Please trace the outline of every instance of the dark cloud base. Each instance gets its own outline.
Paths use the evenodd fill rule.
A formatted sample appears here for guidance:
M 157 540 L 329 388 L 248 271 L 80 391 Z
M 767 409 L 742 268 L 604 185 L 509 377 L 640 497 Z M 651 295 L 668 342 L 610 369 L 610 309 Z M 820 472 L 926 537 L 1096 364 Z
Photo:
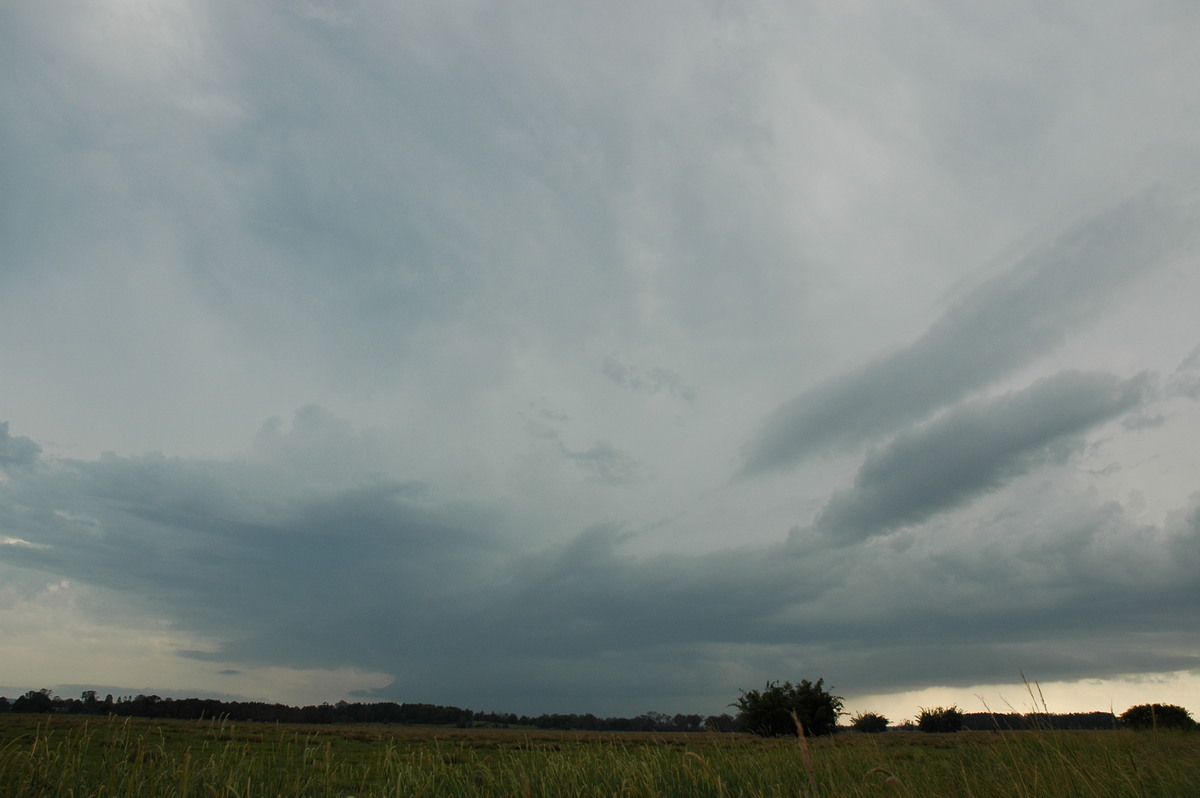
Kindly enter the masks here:
M 665 702 L 710 701 L 768 677 L 822 675 L 857 694 L 930 685 L 1012 681 L 1020 668 L 1047 679 L 1200 668 L 1193 614 L 1200 592 L 1200 512 L 1193 507 L 1165 529 L 1136 527 L 1113 505 L 1077 507 L 1070 525 L 1057 527 L 1002 512 L 967 535 L 936 525 L 836 549 L 812 550 L 784 543 L 694 555 L 633 556 L 621 527 L 594 527 L 557 546 L 533 550 L 491 532 L 484 517 L 424 502 L 419 487 L 378 480 L 338 487 L 318 486 L 301 478 L 286 458 L 304 459 L 285 437 L 275 441 L 282 459 L 235 462 L 142 457 L 10 462 L 0 492 L 0 523 L 6 535 L 37 545 L 0 548 L 3 562 L 137 597 L 180 628 L 225 641 L 215 651 L 190 653 L 235 669 L 263 665 L 315 668 L 352 667 L 395 675 L 395 683 L 370 697 L 534 711 L 636 712 Z M 1093 419 L 1118 411 L 1131 384 L 1093 375 L 1062 376 L 996 405 L 1011 409 L 1029 396 L 1100 392 Z M 899 444 L 875 459 L 874 468 L 905 447 Z

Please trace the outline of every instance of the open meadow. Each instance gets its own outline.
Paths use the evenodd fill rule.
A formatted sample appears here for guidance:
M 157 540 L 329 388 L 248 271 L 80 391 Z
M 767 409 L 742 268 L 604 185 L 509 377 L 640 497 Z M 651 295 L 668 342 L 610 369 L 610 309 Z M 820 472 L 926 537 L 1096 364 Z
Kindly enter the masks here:
M 1007 732 L 844 734 L 805 741 L 789 738 L 767 739 L 739 734 L 652 734 L 355 726 L 305 726 L 235 723 L 226 720 L 170 721 L 107 717 L 11 715 L 0 716 L 0 794 L 7 796 L 368 796 L 1038 796 L 1200 796 L 1200 734 L 1131 731 Z

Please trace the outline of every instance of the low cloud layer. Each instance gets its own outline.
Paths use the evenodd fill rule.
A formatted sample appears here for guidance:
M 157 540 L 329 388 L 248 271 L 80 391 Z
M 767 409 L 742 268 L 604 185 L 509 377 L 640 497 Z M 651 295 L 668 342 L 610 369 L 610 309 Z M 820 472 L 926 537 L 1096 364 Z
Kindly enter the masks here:
M 1200 557 L 1200 513 L 1193 504 L 1162 527 L 1136 525 L 1117 504 L 1094 504 L 1084 490 L 1067 497 L 1020 477 L 1024 456 L 1055 439 L 1117 415 L 1136 402 L 1141 382 L 1067 372 L 1016 394 L 965 408 L 868 459 L 854 489 L 833 496 L 816 527 L 847 544 L 945 512 L 1000 480 L 1017 481 L 1023 504 L 974 521 L 970 533 L 956 530 L 950 517 L 914 538 L 892 538 L 890 544 L 813 549 L 796 541 L 703 554 L 636 555 L 626 550 L 633 537 L 617 525 L 584 530 L 560 544 L 532 550 L 494 531 L 491 510 L 430 504 L 421 486 L 383 480 L 317 487 L 292 468 L 308 409 L 292 431 L 274 432 L 281 458 L 234 462 L 110 456 L 97 461 L 35 462 L 0 485 L 0 523 L 9 535 L 36 545 L 4 547 L 5 562 L 146 600 L 177 628 L 219 641 L 215 649 L 184 652 L 223 673 L 243 667 L 350 668 L 392 674 L 394 684 L 362 695 L 544 711 L 582 706 L 629 712 L 665 701 L 712 701 L 755 667 L 819 670 L 862 692 L 915 688 L 933 679 L 954 683 L 1009 680 L 1021 666 L 1047 679 L 1083 670 L 1097 676 L 1138 670 L 1200 667 L 1192 646 L 1200 640 L 1177 625 L 1190 615 Z M 1019 441 L 1001 433 L 1023 417 Z M 666 689 L 649 684 L 670 677 Z

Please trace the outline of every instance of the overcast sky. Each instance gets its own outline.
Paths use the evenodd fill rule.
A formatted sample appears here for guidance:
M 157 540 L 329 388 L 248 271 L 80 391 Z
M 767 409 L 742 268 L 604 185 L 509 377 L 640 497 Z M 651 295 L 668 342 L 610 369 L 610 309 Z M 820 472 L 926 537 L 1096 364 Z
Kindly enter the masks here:
M 823 3 L 777 2 L 384 2 L 184 0 L 0 3 L 0 688 L 236 696 L 292 703 L 349 700 L 423 701 L 516 712 L 714 712 L 768 679 L 824 678 L 857 709 L 905 713 L 1010 687 L 994 704 L 1022 701 L 1021 673 L 1048 686 L 1052 711 L 1092 710 L 1157 700 L 1200 710 L 1200 12 L 1195 2 Z

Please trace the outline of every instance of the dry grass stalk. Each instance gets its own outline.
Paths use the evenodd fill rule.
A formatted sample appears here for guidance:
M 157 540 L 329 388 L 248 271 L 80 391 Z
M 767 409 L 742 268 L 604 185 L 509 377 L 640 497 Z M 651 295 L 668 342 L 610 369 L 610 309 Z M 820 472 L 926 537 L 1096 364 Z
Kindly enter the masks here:
M 797 714 L 793 709 L 789 712 L 797 729 L 798 741 L 798 746 L 801 752 L 801 756 L 808 775 L 810 790 L 810 795 L 817 796 L 817 782 L 805 731 L 803 725 L 799 719 Z

